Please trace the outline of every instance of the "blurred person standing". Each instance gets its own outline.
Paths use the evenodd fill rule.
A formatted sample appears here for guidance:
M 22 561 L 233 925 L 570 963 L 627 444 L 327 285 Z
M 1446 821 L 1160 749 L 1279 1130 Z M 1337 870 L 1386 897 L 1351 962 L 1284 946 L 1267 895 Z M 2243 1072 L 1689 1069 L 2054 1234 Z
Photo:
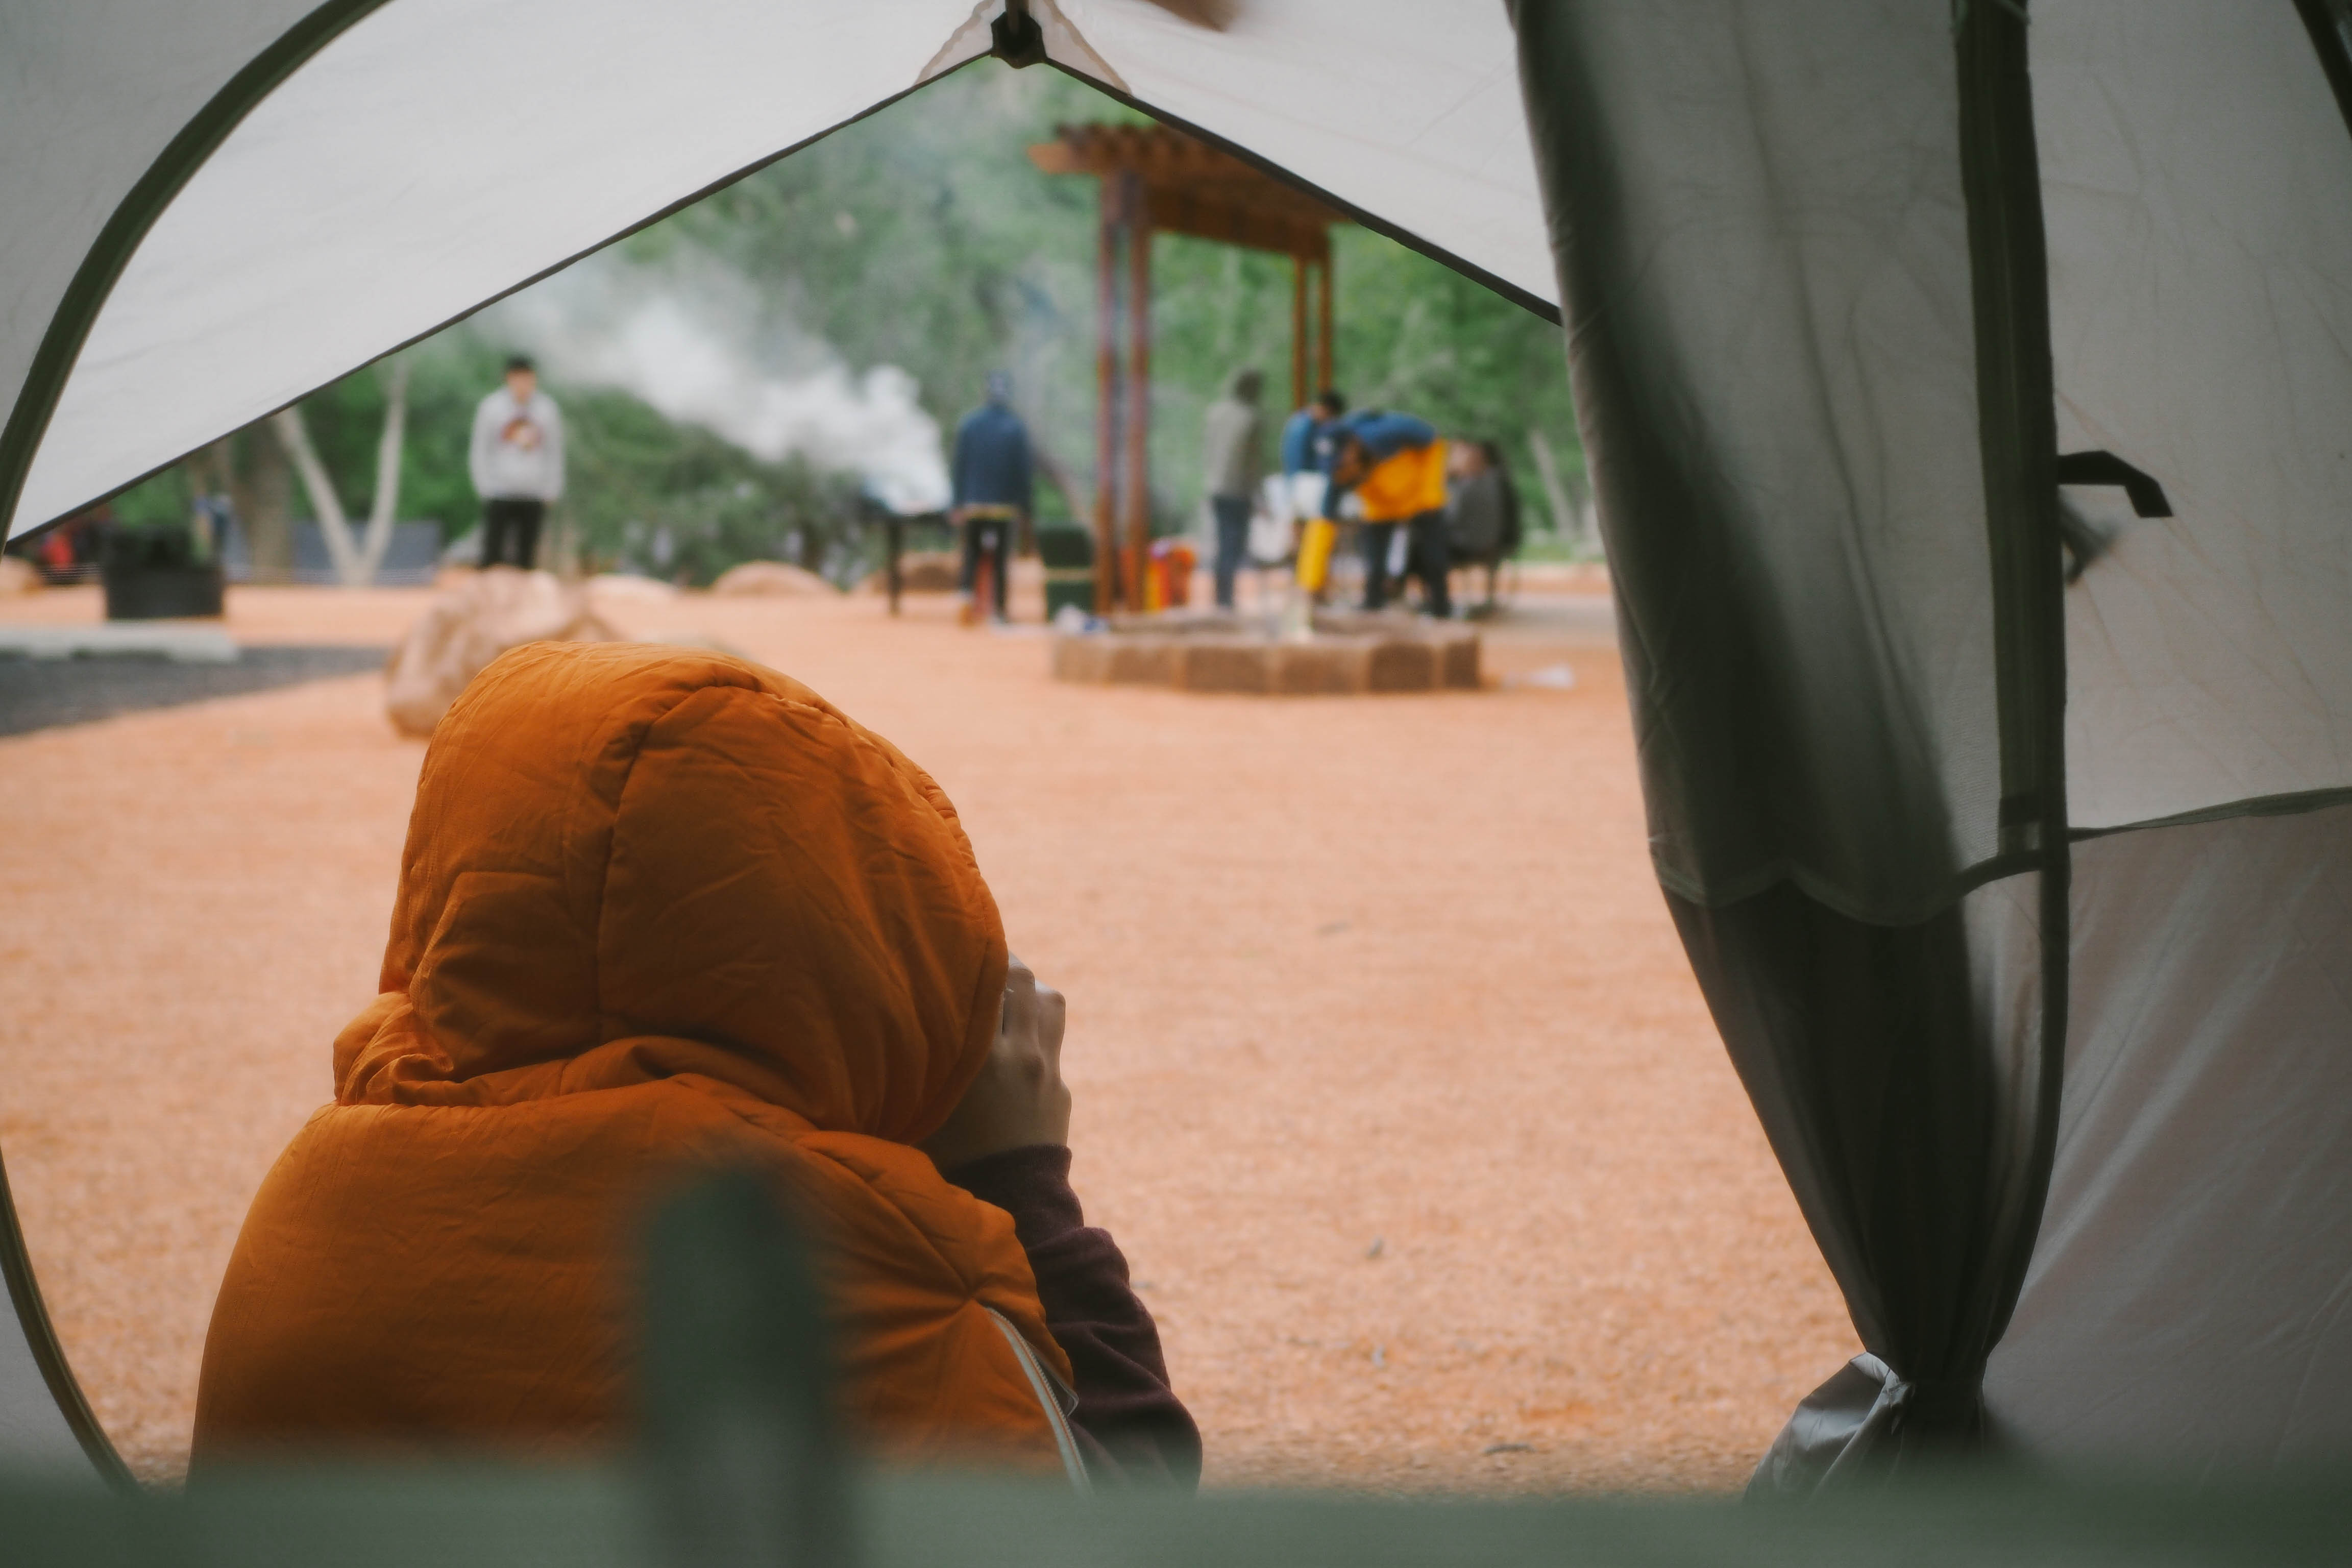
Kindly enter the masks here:
M 1007 591 L 1013 544 L 1021 525 L 1032 515 L 1034 494 L 1033 456 L 1025 426 L 1010 405 L 1013 384 L 1004 372 L 989 374 L 985 405 L 967 415 L 958 425 L 951 461 L 950 522 L 961 530 L 962 549 L 959 582 L 965 624 L 973 624 L 982 613 L 977 602 L 977 581 L 983 560 L 989 565 L 991 614 L 1000 624 L 1007 619 Z
M 1261 371 L 1246 367 L 1233 374 L 1223 396 L 1210 405 L 1203 417 L 1203 449 L 1206 485 L 1215 527 L 1214 580 L 1216 606 L 1222 610 L 1234 607 L 1234 580 L 1246 552 L 1253 498 L 1264 469 L 1264 421 L 1259 404 L 1264 380 Z
M 485 397 L 478 406 L 469 444 L 469 476 L 482 504 L 480 567 L 506 563 L 532 570 L 547 506 L 562 497 L 566 473 L 562 415 L 553 400 L 537 386 L 535 364 L 520 354 L 507 361 L 503 385 Z
M 1485 566 L 1487 575 L 1485 610 L 1491 611 L 1496 602 L 1499 565 L 1517 552 L 1523 536 L 1518 500 L 1498 444 L 1490 440 L 1456 440 L 1449 443 L 1445 524 L 1450 564 Z
M 1297 582 L 1318 600 L 1325 586 L 1338 527 L 1326 512 L 1327 476 L 1333 434 L 1348 405 L 1339 391 L 1327 388 L 1310 404 L 1294 412 L 1285 423 L 1279 440 L 1282 495 L 1287 520 L 1301 526 L 1297 543 Z

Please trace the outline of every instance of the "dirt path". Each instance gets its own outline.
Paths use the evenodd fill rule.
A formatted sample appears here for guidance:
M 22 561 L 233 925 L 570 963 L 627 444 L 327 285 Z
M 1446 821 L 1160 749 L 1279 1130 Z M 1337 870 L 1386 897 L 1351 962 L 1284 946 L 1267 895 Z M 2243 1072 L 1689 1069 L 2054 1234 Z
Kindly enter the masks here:
M 961 807 L 1020 953 L 1070 996 L 1076 1182 L 1094 1218 L 1118 1235 L 1164 1326 L 1175 1376 L 1207 1433 L 1213 1484 L 1510 1489 L 1738 1485 L 1793 1402 L 1853 1352 L 1851 1329 L 1710 1028 L 1648 871 L 1622 688 L 1591 603 L 1562 601 L 1497 637 L 1489 664 L 1515 674 L 1570 664 L 1577 684 L 1402 699 L 1266 700 L 1055 685 L 1037 637 L 956 632 L 930 601 L 894 626 L 873 602 L 690 600 L 614 606 L 633 632 L 710 636 L 804 679 L 931 769 Z M 102 1417 L 144 1474 L 180 1468 L 210 1299 L 248 1197 L 284 1140 L 325 1094 L 329 1039 L 371 994 L 420 748 L 393 738 L 367 676 L 0 740 L 0 782 L 12 805 L 0 855 L 0 1135 L 49 1305 Z M 386 642 L 422 604 L 418 595 L 283 590 L 240 593 L 231 628 L 253 640 Z M 0 612 L 74 618 L 65 595 Z

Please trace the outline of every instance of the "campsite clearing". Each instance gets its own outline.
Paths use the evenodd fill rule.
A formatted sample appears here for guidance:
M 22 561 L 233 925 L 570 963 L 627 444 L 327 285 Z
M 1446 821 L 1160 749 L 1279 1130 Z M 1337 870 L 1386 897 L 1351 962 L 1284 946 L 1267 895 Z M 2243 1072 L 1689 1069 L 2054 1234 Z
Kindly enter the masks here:
M 944 600 L 912 598 L 897 623 L 872 599 L 614 598 L 601 607 L 635 635 L 715 640 L 799 676 L 930 768 L 960 807 L 1020 954 L 1070 997 L 1076 1183 L 1090 1214 L 1122 1242 L 1208 1443 L 1210 1484 L 1393 1489 L 1736 1488 L 1795 1402 L 1855 1349 L 1843 1310 L 1712 1029 L 1649 869 L 1624 698 L 1603 600 L 1532 597 L 1489 631 L 1487 691 L 1276 701 L 1053 682 L 1042 636 L 957 631 Z M 0 740 L 15 811 L 0 852 L 1 1140 L 47 1302 L 101 1418 L 144 1477 L 183 1470 L 199 1356 L 214 1291 L 248 1198 L 280 1146 L 327 1093 L 331 1038 L 372 994 L 421 746 L 393 735 L 376 677 L 361 674 Z M 228 628 L 245 642 L 389 644 L 425 605 L 422 593 L 233 590 Z M 67 590 L 7 605 L 9 617 L 95 618 L 94 592 Z

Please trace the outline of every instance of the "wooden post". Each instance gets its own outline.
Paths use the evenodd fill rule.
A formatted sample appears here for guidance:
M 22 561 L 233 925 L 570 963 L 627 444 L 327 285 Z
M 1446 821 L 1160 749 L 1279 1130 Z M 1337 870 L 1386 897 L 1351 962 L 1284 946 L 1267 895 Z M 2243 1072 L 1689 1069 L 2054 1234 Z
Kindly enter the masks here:
M 1094 534 L 1095 611 L 1106 616 L 1116 606 L 1119 579 L 1116 560 L 1116 511 L 1118 450 L 1118 245 L 1123 190 L 1118 181 L 1107 177 L 1099 182 L 1097 309 L 1097 402 Z
M 1150 544 L 1149 435 L 1150 424 L 1151 221 L 1140 176 L 1131 172 L 1123 175 L 1128 240 L 1126 394 L 1122 407 L 1125 461 L 1121 485 L 1129 556 L 1126 586 L 1129 608 L 1141 610 L 1147 601 L 1143 587 Z
M 1318 304 L 1318 387 L 1328 387 L 1334 384 L 1334 348 L 1333 254 L 1327 247 L 1322 259 Z
M 1292 391 L 1291 409 L 1304 407 L 1315 391 L 1308 384 L 1309 353 L 1308 339 L 1307 274 L 1310 259 L 1303 255 L 1294 254 L 1291 258 L 1293 266 L 1291 370 Z

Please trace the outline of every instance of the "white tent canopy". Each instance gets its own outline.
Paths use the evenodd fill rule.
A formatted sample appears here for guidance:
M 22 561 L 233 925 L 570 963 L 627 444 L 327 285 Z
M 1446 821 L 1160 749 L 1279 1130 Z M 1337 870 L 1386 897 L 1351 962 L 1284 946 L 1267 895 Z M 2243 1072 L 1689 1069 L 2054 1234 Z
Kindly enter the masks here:
M 12 511 L 11 533 L 54 520 L 987 50 L 1001 1 L 860 0 L 858 4 L 611 0 L 420 0 L 297 6 L 42 4 L 21 24 L 0 22 L 26 37 L 9 48 L 4 144 L 43 151 L 0 167 L 0 207 L 13 216 L 0 247 L 0 386 L 56 401 Z M 1342 204 L 1542 301 L 1552 294 L 1551 265 L 1516 85 L 1512 34 L 1500 5 L 1479 5 L 1426 38 L 1405 0 L 1296 0 L 1216 31 L 1137 0 L 1073 0 L 1039 7 L 1046 39 L 1139 101 L 1320 187 Z M 219 146 L 194 167 L 144 234 L 100 229 L 209 100 Z M 120 276 L 79 344 L 62 302 L 77 272 L 121 267 Z M 247 61 L 296 25 L 315 52 L 236 80 Z M 71 368 L 60 388 L 27 375 L 46 338 Z M 137 120 L 98 110 L 120 98 L 148 111 Z
M 314 9 L 265 0 L 0 0 L 0 503 L 14 532 L 51 521 L 1036 26 L 1052 63 L 1234 149 L 1540 310 L 1559 305 L 1613 566 L 1658 872 L 1726 1040 L 1871 1352 L 1810 1400 L 1759 1476 L 1800 1489 L 1937 1437 L 2000 1435 L 2034 1454 L 2207 1466 L 2352 1458 L 2352 81 L 2347 0 L 1791 0 L 1771 6 L 1547 0 L 1438 8 L 1400 0 L 1028 0 L 1006 18 L 1003 0 L 333 0 Z M 25 1338 L 0 1342 L 0 1454 L 109 1457 L 47 1330 L 14 1232 L 0 1237 Z

